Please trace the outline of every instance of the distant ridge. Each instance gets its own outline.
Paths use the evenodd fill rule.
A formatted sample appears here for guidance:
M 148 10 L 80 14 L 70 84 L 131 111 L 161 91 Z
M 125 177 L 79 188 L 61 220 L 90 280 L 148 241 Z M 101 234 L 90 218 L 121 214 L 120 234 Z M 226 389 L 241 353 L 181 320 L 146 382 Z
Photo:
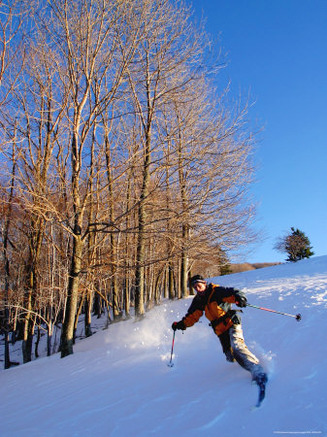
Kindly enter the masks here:
M 254 270 L 277 265 L 282 264 L 279 262 L 275 262 L 255 263 L 249 263 L 245 262 L 247 263 L 241 263 L 231 264 L 229 267 L 231 273 L 238 273 L 246 271 Z
M 219 265 L 219 260 L 216 265 L 214 262 L 210 263 L 207 261 L 198 261 L 192 270 L 194 272 L 200 272 L 203 276 L 208 278 L 213 277 L 229 274 L 238 273 L 255 270 L 267 267 L 271 267 L 276 265 L 283 264 L 280 262 L 270 262 L 250 263 L 246 262 L 242 263 L 236 263 L 228 264 L 224 266 Z

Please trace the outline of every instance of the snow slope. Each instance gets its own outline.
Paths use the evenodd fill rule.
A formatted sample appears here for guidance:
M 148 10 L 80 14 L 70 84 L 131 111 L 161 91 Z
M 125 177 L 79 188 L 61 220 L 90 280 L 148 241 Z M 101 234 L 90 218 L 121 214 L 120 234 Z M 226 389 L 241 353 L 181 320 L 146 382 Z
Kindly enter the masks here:
M 282 434 L 327 436 L 326 394 L 327 344 L 327 255 L 291 264 L 285 264 L 263 269 L 212 279 L 212 282 L 245 289 L 249 303 L 295 314 L 301 312 L 303 321 L 247 307 L 242 316 L 246 343 L 262 361 L 269 373 L 267 396 L 259 410 L 252 408 L 257 398 L 257 387 L 251 384 L 249 373 L 236 364 L 226 362 L 221 352 L 219 343 L 204 317 L 193 327 L 184 332 L 176 332 L 174 368 L 168 367 L 172 337 L 171 323 L 183 317 L 192 298 L 173 302 L 167 301 L 147 314 L 142 322 L 129 321 L 111 325 L 108 330 L 100 332 L 76 345 L 74 355 L 61 360 L 58 355 L 37 360 L 28 364 L 0 372 L 0 436 L 64 437 L 79 436 L 187 436 L 262 437 Z

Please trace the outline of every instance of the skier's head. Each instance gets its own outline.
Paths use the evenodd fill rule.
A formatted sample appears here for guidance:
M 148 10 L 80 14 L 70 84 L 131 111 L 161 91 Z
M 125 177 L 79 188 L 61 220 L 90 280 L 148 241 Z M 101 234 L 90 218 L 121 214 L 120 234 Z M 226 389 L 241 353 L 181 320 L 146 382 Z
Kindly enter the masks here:
M 198 294 L 202 294 L 204 293 L 206 289 L 207 283 L 204 278 L 200 275 L 196 275 L 192 277 L 191 277 L 189 281 L 190 287 L 194 289 Z

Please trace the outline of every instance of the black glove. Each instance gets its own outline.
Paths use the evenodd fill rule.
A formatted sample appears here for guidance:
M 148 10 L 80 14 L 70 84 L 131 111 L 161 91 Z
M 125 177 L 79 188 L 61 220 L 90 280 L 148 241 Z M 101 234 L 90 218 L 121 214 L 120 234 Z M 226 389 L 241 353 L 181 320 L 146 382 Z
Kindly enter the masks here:
M 246 307 L 247 303 L 247 299 L 243 293 L 241 292 L 237 292 L 235 295 L 235 302 L 237 306 L 242 307 L 240 308 Z
M 186 328 L 183 321 L 178 321 L 180 322 L 173 322 L 172 327 L 172 328 L 174 331 L 179 330 L 185 330 Z

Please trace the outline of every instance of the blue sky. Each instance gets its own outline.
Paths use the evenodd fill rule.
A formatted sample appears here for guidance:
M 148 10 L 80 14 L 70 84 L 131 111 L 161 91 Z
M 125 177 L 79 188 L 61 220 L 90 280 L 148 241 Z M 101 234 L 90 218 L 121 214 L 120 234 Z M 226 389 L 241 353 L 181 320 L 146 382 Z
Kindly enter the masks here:
M 286 256 L 273 249 L 277 238 L 289 232 L 292 226 L 305 232 L 309 238 L 316 256 L 327 255 L 327 0 L 193 0 L 193 6 L 198 17 L 202 14 L 206 21 L 206 30 L 215 40 L 219 37 L 219 46 L 227 56 L 228 65 L 222 74 L 217 78 L 218 82 L 231 79 L 231 95 L 250 96 L 255 103 L 249 112 L 250 125 L 263 127 L 256 150 L 255 159 L 257 164 L 256 181 L 253 192 L 258 208 L 256 227 L 262 230 L 264 235 L 245 260 L 251 262 L 284 261 Z

